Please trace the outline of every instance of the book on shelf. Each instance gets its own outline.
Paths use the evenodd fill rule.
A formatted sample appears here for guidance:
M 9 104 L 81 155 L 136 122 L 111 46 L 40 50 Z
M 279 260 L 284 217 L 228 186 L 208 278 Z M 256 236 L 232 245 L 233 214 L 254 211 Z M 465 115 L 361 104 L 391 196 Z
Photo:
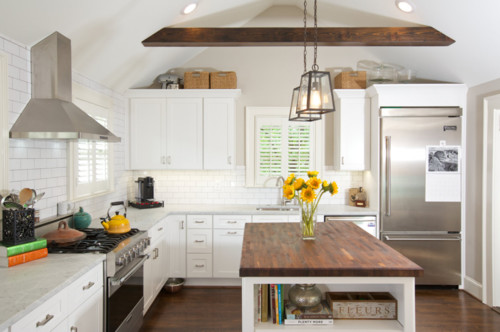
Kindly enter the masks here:
M 268 306 L 269 302 L 268 297 L 269 285 L 267 284 L 263 284 L 262 287 L 262 293 L 261 308 L 262 306 L 261 313 L 261 321 L 263 322 L 267 322 L 268 320 Z
M 47 248 L 43 248 L 12 256 L 8 257 L 0 257 L 0 267 L 10 267 L 21 264 L 38 259 L 45 257 L 49 254 Z
M 320 304 L 311 308 L 299 308 L 286 299 L 285 304 L 286 318 L 289 319 L 333 319 L 333 314 L 327 302 L 323 300 Z
M 283 323 L 283 302 L 282 300 L 283 294 L 282 284 L 278 284 L 277 286 L 278 292 L 278 305 L 277 303 L 278 309 L 278 318 L 277 316 L 278 325 L 282 325 Z
M 285 301 L 285 317 L 284 324 L 291 325 L 333 325 L 333 315 L 327 302 L 323 301 L 315 307 L 305 309 L 303 308 L 299 308 L 289 301 Z
M 262 310 L 262 284 L 260 284 L 258 285 L 257 306 L 257 318 L 258 322 L 261 322 L 261 317 L 262 313 L 261 308 Z
M 7 246 L 0 242 L 0 257 L 8 257 L 40 249 L 47 248 L 47 240 L 44 238 L 37 238 L 37 240 L 26 243 L 15 245 Z
M 275 284 L 270 284 L 270 308 L 271 316 L 273 324 L 275 324 L 277 323 L 276 318 L 276 291 Z

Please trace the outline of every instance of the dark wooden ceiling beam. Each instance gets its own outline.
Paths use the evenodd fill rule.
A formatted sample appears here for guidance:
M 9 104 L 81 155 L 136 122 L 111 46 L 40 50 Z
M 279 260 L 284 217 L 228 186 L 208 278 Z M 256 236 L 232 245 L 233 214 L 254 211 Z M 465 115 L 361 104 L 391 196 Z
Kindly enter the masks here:
M 251 46 L 302 46 L 304 42 L 304 28 L 256 27 L 258 28 L 163 28 L 142 42 L 145 47 L 228 47 Z M 429 26 L 422 27 L 332 27 L 318 28 L 318 46 L 448 46 L 456 41 Z M 313 43 L 313 28 L 308 28 L 308 42 Z

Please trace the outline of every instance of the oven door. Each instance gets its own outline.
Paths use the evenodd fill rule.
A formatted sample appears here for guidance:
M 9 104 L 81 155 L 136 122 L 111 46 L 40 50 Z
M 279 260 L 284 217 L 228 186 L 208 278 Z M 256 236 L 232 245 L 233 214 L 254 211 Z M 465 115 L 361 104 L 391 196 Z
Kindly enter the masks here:
M 107 299 L 107 331 L 111 332 L 118 331 L 124 331 L 131 332 L 140 330 L 143 320 L 143 269 L 144 263 L 148 256 L 137 257 L 134 262 L 128 265 L 116 275 L 108 278 Z

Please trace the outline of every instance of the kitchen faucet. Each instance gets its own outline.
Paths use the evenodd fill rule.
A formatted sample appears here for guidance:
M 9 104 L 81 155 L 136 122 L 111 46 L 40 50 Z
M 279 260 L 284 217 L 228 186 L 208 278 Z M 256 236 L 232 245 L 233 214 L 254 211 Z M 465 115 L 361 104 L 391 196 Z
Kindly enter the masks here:
M 278 201 L 280 205 L 285 206 L 286 204 L 291 202 L 291 200 L 286 199 L 283 194 L 282 187 L 284 186 L 285 180 L 283 177 L 284 176 L 278 176 L 277 179 L 276 183 L 276 187 L 279 189 L 278 192 Z M 281 185 L 280 183 L 281 181 Z

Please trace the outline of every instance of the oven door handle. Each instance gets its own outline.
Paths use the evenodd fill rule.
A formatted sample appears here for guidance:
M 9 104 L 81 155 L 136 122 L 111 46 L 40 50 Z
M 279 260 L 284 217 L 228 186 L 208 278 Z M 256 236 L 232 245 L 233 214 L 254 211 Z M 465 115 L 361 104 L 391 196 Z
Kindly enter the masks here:
M 140 262 L 136 264 L 136 266 L 127 273 L 127 274 L 120 278 L 112 278 L 110 281 L 111 286 L 120 286 L 125 282 L 143 265 L 146 260 L 150 258 L 149 254 L 138 256 L 142 258 Z

